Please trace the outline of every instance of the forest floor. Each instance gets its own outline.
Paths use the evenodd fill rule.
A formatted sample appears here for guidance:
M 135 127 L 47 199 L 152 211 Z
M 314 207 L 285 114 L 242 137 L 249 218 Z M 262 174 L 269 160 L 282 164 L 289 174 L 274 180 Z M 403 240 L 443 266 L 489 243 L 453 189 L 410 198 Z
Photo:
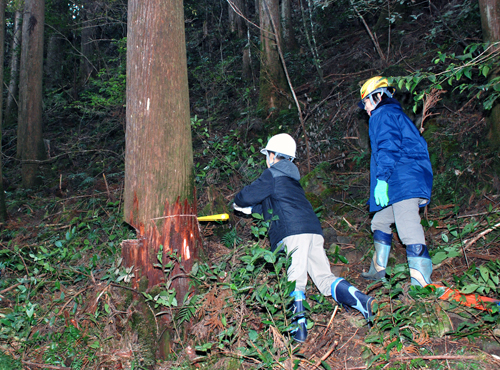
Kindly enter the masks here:
M 11 259 L 3 259 L 0 311 L 4 328 L 0 348 L 27 369 L 132 369 L 141 365 L 142 348 L 132 327 L 134 307 L 122 294 L 129 288 L 116 274 L 120 240 L 134 237 L 132 232 L 121 220 L 122 177 L 112 175 L 109 180 L 101 175 L 79 190 L 86 179 L 65 183 L 64 177 L 48 191 L 32 192 L 10 189 L 17 199 L 9 202 L 9 221 L 2 225 L 2 255 Z M 408 368 L 497 369 L 500 365 L 500 345 L 498 341 L 498 318 L 485 319 L 485 312 L 441 301 L 433 294 L 413 295 L 406 275 L 396 277 L 391 284 L 371 284 L 359 277 L 369 266 L 372 238 L 368 229 L 370 217 L 359 200 L 338 197 L 336 213 L 329 212 L 321 219 L 325 232 L 325 246 L 331 259 L 334 273 L 347 279 L 356 286 L 377 298 L 381 310 L 373 328 L 368 327 L 359 312 L 338 307 L 328 297 L 325 310 L 317 307 L 309 314 L 314 324 L 305 343 L 299 346 L 287 340 L 286 333 L 274 334 L 273 345 L 288 344 L 299 369 L 364 369 L 377 356 L 370 368 L 404 369 Z M 467 274 L 474 275 L 470 269 L 500 260 L 499 236 L 490 220 L 498 211 L 498 195 L 485 194 L 459 210 L 452 204 L 429 206 L 424 216 L 430 226 L 426 233 L 431 250 L 443 247 L 443 236 L 457 224 L 463 229 L 472 222 L 473 226 L 460 242 L 460 251 L 434 266 L 433 280 L 453 285 Z M 158 364 L 157 369 L 207 368 L 212 369 L 261 368 L 263 360 L 246 358 L 238 365 L 230 361 L 244 346 L 239 340 L 210 355 L 192 349 L 205 341 L 216 341 L 222 330 L 206 323 L 210 314 L 203 302 L 191 324 L 190 335 L 176 338 L 172 347 L 172 359 Z M 234 264 L 226 267 L 227 273 L 237 270 L 241 248 L 228 248 L 220 237 L 234 228 L 238 231 L 242 245 L 255 243 L 247 220 L 233 215 L 229 224 L 201 224 L 208 265 L 215 266 L 230 258 Z M 237 308 L 243 312 L 239 319 L 246 322 L 248 329 L 271 331 L 271 326 L 264 325 L 248 295 L 248 306 L 243 302 Z M 405 251 L 395 235 L 390 265 L 405 266 Z M 338 179 L 342 192 L 348 195 L 353 178 L 367 178 L 366 174 L 344 172 Z M 282 355 L 274 358 L 272 368 L 293 368 Z M 233 191 L 225 188 L 221 192 L 228 203 L 232 199 Z M 208 201 L 207 193 L 200 194 L 200 205 Z M 317 293 L 312 285 L 307 290 L 308 297 Z M 236 315 L 227 313 L 227 322 L 236 320 Z M 349 261 L 344 263 L 336 259 L 340 255 Z M 450 241 L 448 253 L 456 251 Z M 265 274 L 260 283 L 267 284 Z M 206 311 L 206 317 L 197 316 Z

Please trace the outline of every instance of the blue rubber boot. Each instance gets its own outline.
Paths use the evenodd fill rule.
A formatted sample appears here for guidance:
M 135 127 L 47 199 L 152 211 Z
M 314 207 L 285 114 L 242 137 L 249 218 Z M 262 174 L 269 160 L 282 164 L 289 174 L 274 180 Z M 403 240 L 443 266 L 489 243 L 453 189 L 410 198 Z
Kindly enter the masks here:
M 340 304 L 346 305 L 356 309 L 361 312 L 367 321 L 371 322 L 374 316 L 372 310 L 372 306 L 374 302 L 374 298 L 364 294 L 345 280 L 342 278 L 338 278 L 332 283 L 331 288 L 332 297 Z
M 389 257 L 391 247 L 392 239 L 392 234 L 388 234 L 383 232 L 379 230 L 374 230 L 374 238 L 375 252 L 374 252 L 369 271 L 360 275 L 364 278 L 371 280 L 379 280 L 385 277 L 387 264 Z
M 422 287 L 426 286 L 428 284 L 432 283 L 431 279 L 432 269 L 432 262 L 428 252 L 427 246 L 424 244 L 414 244 L 410 245 L 407 245 L 406 249 L 408 262 L 410 273 L 411 281 L 412 285 L 418 285 Z
M 307 337 L 307 324 L 306 319 L 304 314 L 305 310 L 303 305 L 303 301 L 306 298 L 304 292 L 296 290 L 290 294 L 295 299 L 292 305 L 292 309 L 293 319 L 292 325 L 296 326 L 291 332 L 291 333 L 295 341 L 303 343 Z

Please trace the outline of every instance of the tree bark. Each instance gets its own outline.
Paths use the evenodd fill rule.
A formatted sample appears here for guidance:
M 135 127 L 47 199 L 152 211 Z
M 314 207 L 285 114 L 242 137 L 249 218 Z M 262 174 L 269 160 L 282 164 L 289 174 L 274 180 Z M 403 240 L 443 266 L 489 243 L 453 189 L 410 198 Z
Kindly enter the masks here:
M 297 41 L 295 35 L 292 19 L 292 7 L 291 0 L 282 0 L 281 5 L 281 18 L 283 42 L 284 48 L 287 51 L 292 51 L 297 49 L 298 47 Z
M 15 112 L 16 114 L 15 106 L 16 102 L 15 98 L 18 93 L 18 79 L 19 71 L 20 51 L 22 31 L 21 25 L 22 17 L 22 12 L 16 9 L 15 15 L 12 44 L 11 47 L 10 72 L 10 77 L 6 102 L 5 119 L 6 124 L 9 125 L 15 121 Z
M 45 74 L 46 78 L 45 83 L 46 88 L 52 88 L 57 86 L 61 80 L 62 74 L 62 66 L 60 61 L 62 60 L 63 56 L 61 51 L 63 50 L 63 40 L 60 35 L 56 33 L 52 33 L 49 38 L 47 48 L 47 52 Z
M 228 5 L 228 14 L 231 32 L 236 33 L 239 39 L 245 37 L 246 29 L 244 20 L 241 15 L 236 13 L 233 7 L 240 11 L 244 16 L 245 12 L 245 0 L 229 0 Z
M 83 87 L 94 70 L 91 60 L 93 60 L 93 55 L 95 51 L 94 43 L 96 36 L 96 26 L 93 18 L 97 8 L 96 2 L 92 0 L 85 0 L 84 3 L 81 36 L 81 55 L 82 57 L 80 61 L 80 83 Z
M 3 77 L 4 67 L 3 63 L 4 57 L 4 49 L 5 27 L 5 12 L 6 0 L 0 0 L 0 86 L 3 86 Z M 3 178 L 2 167 L 2 156 L 0 155 L 0 221 L 4 222 L 7 218 L 7 213 L 5 201 L 5 195 L 3 187 L 3 183 L 2 178 Z M 0 100 L 0 154 L 2 153 L 1 147 L 2 137 L 2 100 Z
M 31 188 L 37 185 L 40 181 L 38 174 L 39 168 L 37 161 L 45 158 L 45 152 L 42 134 L 42 89 L 43 67 L 43 46 L 44 14 L 45 0 L 26 0 L 23 19 L 19 93 L 18 136 L 17 155 L 22 161 L 22 183 L 24 188 Z
M 483 38 L 483 41 L 492 43 L 500 41 L 500 0 L 479 0 Z M 500 104 L 496 103 L 493 107 L 487 118 L 489 126 L 488 140 L 491 147 L 495 149 L 500 148 Z M 492 79 L 500 75 L 500 67 L 498 67 L 491 72 L 489 78 Z M 498 50 L 500 46 L 496 46 Z
M 286 80 L 285 74 L 281 63 L 277 46 L 278 39 L 280 35 L 279 0 L 260 0 L 259 9 L 260 24 L 261 58 L 260 81 L 259 105 L 266 115 L 282 108 L 288 104 L 283 94 L 289 91 Z
M 137 240 L 124 241 L 122 251 L 124 266 L 134 266 L 133 285 L 142 289 L 150 289 L 176 275 L 180 277 L 173 280 L 171 288 L 176 288 L 178 302 L 188 293 L 188 281 L 184 274 L 190 271 L 201 247 L 201 240 L 196 216 L 196 201 L 194 190 L 192 143 L 191 133 L 183 4 L 183 0 L 128 0 L 126 128 L 124 219 L 138 231 Z M 181 260 L 171 274 L 166 276 L 162 270 L 152 265 L 158 263 L 157 257 L 160 246 L 163 246 L 163 262 L 168 262 L 171 253 L 175 253 Z M 168 345 L 159 344 L 161 355 L 168 351 Z M 162 319 L 168 320 L 167 315 L 162 315 Z

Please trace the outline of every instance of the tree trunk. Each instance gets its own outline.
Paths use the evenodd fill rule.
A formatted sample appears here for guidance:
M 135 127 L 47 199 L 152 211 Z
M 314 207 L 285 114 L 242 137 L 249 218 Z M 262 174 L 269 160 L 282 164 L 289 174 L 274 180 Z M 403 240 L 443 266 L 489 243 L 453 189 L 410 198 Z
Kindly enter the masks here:
M 282 0 L 281 5 L 281 14 L 282 34 L 284 49 L 288 51 L 292 51 L 297 49 L 298 47 L 297 41 L 295 35 L 292 19 L 292 9 L 291 0 Z
M 488 42 L 492 43 L 500 41 L 500 0 L 479 0 L 483 38 L 484 42 Z M 489 126 L 488 138 L 490 146 L 494 149 L 500 148 L 500 103 L 495 103 L 487 119 Z M 500 67 L 498 67 L 490 73 L 490 80 L 500 75 Z
M 176 274 L 182 277 L 174 279 L 170 289 L 175 288 L 178 301 L 182 301 L 188 290 L 188 282 L 184 274 L 190 271 L 201 244 L 196 214 L 196 199 L 194 194 L 193 161 L 189 106 L 187 65 L 184 24 L 183 0 L 165 0 L 129 0 L 128 6 L 126 129 L 124 219 L 138 231 L 138 239 L 123 242 L 122 254 L 125 267 L 134 266 L 134 286 L 144 289 L 150 289 Z M 168 262 L 171 253 L 175 253 L 182 260 L 168 277 L 161 270 L 152 265 L 158 263 L 157 257 L 160 246 L 163 246 L 163 263 Z M 168 346 L 159 343 L 161 357 L 168 351 Z M 168 315 L 162 315 L 163 320 L 168 320 Z
M 245 13 L 245 0 L 231 0 L 231 3 L 228 2 L 228 14 L 231 32 L 236 33 L 239 39 L 245 37 L 246 29 L 245 21 L 242 17 Z M 235 10 L 239 11 L 242 14 L 237 14 Z
M 85 85 L 87 81 L 94 69 L 92 64 L 93 56 L 95 50 L 94 43 L 96 36 L 95 22 L 93 19 L 97 6 L 94 0 L 84 0 L 84 5 L 81 35 L 81 55 L 82 57 L 80 63 L 80 82 L 81 86 Z
M 22 182 L 24 188 L 31 188 L 41 182 L 38 173 L 39 165 L 36 161 L 44 159 L 45 153 L 42 135 L 42 89 L 43 67 L 43 41 L 45 0 L 26 0 L 23 21 L 19 92 L 18 137 L 17 155 L 22 161 Z
M 3 86 L 3 77 L 4 67 L 3 63 L 4 57 L 4 49 L 5 27 L 5 12 L 6 0 L 0 0 L 0 86 Z M 0 221 L 4 222 L 7 218 L 7 213 L 5 201 L 5 195 L 3 187 L 2 175 L 2 156 L 0 155 Z M 1 147 L 2 137 L 2 100 L 0 100 L 0 154 L 2 153 Z
M 246 43 L 248 44 L 243 48 L 242 55 L 242 79 L 246 81 L 251 81 L 252 79 L 252 71 L 251 58 L 250 47 L 251 49 L 250 43 Z
M 12 44 L 11 47 L 10 72 L 10 77 L 7 96 L 5 114 L 5 119 L 6 125 L 12 124 L 15 120 L 16 108 L 15 104 L 17 104 L 15 98 L 18 92 L 18 83 L 19 65 L 20 55 L 21 37 L 22 31 L 21 27 L 22 15 L 21 11 L 16 10 L 15 15 Z
M 63 50 L 63 40 L 60 35 L 56 33 L 52 33 L 49 38 L 47 48 L 47 52 L 45 72 L 45 84 L 46 88 L 52 88 L 57 87 L 61 80 L 62 74 L 62 67 L 61 60 L 63 59 L 63 55 L 61 51 Z
M 283 94 L 288 91 L 285 74 L 280 59 L 277 44 L 280 33 L 279 8 L 279 0 L 260 0 L 259 9 L 260 24 L 261 58 L 260 81 L 259 105 L 267 115 L 286 106 L 287 102 Z

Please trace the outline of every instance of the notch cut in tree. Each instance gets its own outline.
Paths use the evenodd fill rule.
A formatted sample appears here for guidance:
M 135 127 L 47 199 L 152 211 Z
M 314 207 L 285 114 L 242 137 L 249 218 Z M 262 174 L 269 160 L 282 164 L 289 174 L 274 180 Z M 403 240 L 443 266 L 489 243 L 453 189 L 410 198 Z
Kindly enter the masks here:
M 181 260 L 180 264 L 176 264 L 171 274 L 174 279 L 173 285 L 177 292 L 188 292 L 188 280 L 185 273 L 191 270 L 193 264 L 198 258 L 198 252 L 201 241 L 197 217 L 196 203 L 190 204 L 186 198 L 182 203 L 179 198 L 172 206 L 165 200 L 163 216 L 152 219 L 148 225 L 141 223 L 137 224 L 133 221 L 131 212 L 128 223 L 136 227 L 137 239 L 123 241 L 122 246 L 123 264 L 128 267 L 134 266 L 134 275 L 132 282 L 133 288 L 138 288 L 140 278 L 147 278 L 148 289 L 165 282 L 163 270 L 153 265 L 158 263 L 157 256 L 161 246 L 163 246 L 162 260 L 164 264 L 173 252 Z M 140 207 L 135 196 L 134 201 L 134 207 Z

